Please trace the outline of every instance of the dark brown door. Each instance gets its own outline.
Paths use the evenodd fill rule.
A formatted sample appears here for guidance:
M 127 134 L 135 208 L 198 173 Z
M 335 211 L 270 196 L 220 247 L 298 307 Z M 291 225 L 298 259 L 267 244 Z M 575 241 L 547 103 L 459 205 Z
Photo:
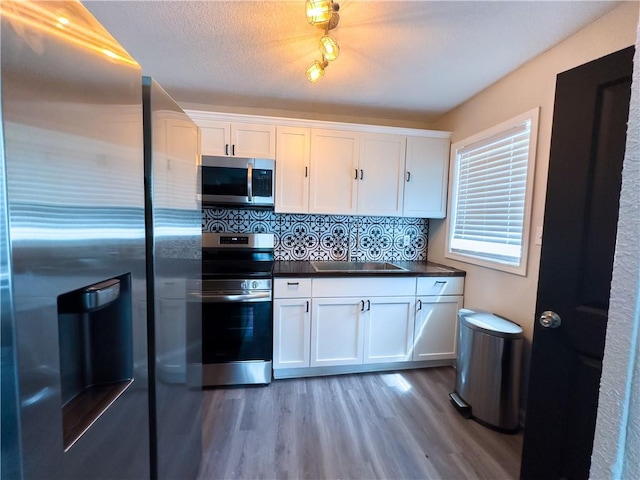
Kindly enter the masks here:
M 624 156 L 632 71 L 633 46 L 557 75 L 557 79 L 540 270 L 525 428 L 521 476 L 525 479 L 588 479 L 594 434 L 609 301 L 609 295 L 616 235 L 622 164 Z M 556 327 L 554 315 L 546 314 L 546 328 L 540 318 L 547 311 L 556 312 L 560 322 Z

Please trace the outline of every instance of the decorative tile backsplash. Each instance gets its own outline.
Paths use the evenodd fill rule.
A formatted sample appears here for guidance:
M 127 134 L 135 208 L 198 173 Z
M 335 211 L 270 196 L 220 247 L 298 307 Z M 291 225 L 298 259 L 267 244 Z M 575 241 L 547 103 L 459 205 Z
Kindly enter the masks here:
M 363 261 L 427 261 L 429 219 L 415 218 L 381 217 L 302 214 L 278 214 L 271 211 L 215 208 L 204 208 L 202 216 L 203 232 L 259 233 L 260 232 L 275 234 L 275 260 L 340 260 Z M 407 235 L 409 241 L 405 247 L 404 240 Z

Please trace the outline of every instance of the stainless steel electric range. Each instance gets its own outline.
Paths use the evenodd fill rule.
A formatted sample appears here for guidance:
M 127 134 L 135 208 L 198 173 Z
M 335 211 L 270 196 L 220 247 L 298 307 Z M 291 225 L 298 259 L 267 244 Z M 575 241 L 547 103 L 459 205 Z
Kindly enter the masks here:
M 203 386 L 252 384 L 269 384 L 272 377 L 272 335 L 273 329 L 272 306 L 272 272 L 274 256 L 274 234 L 247 234 L 203 233 L 202 278 L 202 330 Z

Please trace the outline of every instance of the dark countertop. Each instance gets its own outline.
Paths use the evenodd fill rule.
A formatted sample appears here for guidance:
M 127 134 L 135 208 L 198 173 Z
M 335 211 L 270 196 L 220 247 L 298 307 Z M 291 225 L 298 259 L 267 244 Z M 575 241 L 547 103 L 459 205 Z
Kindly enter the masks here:
M 361 277 L 416 277 L 425 276 L 452 277 L 467 276 L 465 271 L 431 262 L 405 261 L 389 262 L 408 270 L 402 271 L 344 271 L 318 272 L 314 269 L 309 261 L 274 261 L 273 276 L 276 277 L 352 277 L 356 276 Z

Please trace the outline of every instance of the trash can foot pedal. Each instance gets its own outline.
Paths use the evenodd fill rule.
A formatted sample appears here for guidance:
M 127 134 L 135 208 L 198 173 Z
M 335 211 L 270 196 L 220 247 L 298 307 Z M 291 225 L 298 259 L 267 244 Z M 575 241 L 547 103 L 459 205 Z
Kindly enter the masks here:
M 451 402 L 456 409 L 463 417 L 468 419 L 471 418 L 471 406 L 466 403 L 455 391 L 449 394 Z

